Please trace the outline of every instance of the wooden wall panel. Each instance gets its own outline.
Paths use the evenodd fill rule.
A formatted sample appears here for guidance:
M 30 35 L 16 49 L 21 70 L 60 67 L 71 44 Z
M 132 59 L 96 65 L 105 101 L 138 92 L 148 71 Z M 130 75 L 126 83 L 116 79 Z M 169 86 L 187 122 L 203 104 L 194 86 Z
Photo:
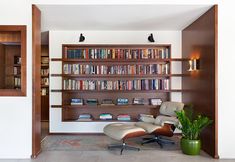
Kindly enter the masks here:
M 0 32 L 0 42 L 16 42 L 20 43 L 21 41 L 21 33 L 18 31 L 13 32 L 11 31 L 2 31 L 4 32 Z
M 182 99 L 184 103 L 192 103 L 194 106 L 194 110 L 196 113 L 200 113 L 209 117 L 215 122 L 211 125 L 202 132 L 201 136 L 202 142 L 202 149 L 212 156 L 218 159 L 217 142 L 217 6 L 214 6 L 203 15 L 182 31 L 182 58 L 200 58 L 200 70 L 192 72 L 190 77 L 183 77 L 182 82 L 182 86 L 183 90 L 192 90 L 191 92 L 182 92 Z M 183 72 L 186 72 L 188 68 L 188 62 L 183 62 L 182 69 Z
M 32 99 L 33 97 L 33 101 L 32 126 L 32 157 L 36 159 L 37 155 L 41 152 L 41 81 L 40 83 L 41 77 L 41 13 L 39 9 L 34 5 L 32 7 L 32 37 L 32 49 L 33 61 L 32 59 L 33 67 L 33 85 L 32 90 L 33 88 L 33 94 Z
M 4 45 L 0 44 L 0 89 L 4 89 L 5 88 L 4 84 L 5 86 L 5 49 Z

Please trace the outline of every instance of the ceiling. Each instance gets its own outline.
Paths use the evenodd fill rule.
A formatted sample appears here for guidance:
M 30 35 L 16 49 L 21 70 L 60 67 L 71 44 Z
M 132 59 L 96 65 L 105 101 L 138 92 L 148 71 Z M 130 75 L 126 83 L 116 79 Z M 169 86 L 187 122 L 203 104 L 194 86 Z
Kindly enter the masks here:
M 55 30 L 118 30 L 116 31 L 123 30 L 145 31 L 148 30 L 181 30 L 190 24 L 208 10 L 213 5 L 38 5 L 42 13 L 42 31 Z

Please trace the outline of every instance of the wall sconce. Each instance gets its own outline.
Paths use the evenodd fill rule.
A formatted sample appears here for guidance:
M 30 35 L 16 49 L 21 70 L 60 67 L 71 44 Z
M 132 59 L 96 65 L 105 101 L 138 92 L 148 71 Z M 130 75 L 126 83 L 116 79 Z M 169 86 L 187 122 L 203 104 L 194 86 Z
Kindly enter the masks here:
M 81 32 L 79 39 L 79 42 L 83 42 L 85 39 L 85 38 Z
M 148 37 L 148 41 L 151 42 L 155 42 L 152 32 Z
M 189 67 L 188 71 L 194 71 L 199 70 L 199 59 L 192 59 L 190 60 L 189 61 Z

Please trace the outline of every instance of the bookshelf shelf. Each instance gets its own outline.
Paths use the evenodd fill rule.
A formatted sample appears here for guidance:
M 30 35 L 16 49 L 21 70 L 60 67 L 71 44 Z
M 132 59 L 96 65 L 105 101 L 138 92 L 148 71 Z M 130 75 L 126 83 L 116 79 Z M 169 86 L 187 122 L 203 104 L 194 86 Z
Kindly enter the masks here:
M 177 92 L 182 92 L 187 90 L 176 89 L 170 90 L 68 90 L 56 89 L 52 89 L 51 92 L 58 92 L 73 93 L 162 93 Z
M 124 123 L 129 122 L 135 122 L 139 121 L 136 119 L 128 120 L 129 121 L 116 120 L 118 119 L 114 120 L 116 119 L 110 120 L 102 120 L 94 119 L 90 121 L 81 121 L 74 119 L 76 120 L 63 120 L 63 122 L 126 122 Z
M 62 114 L 62 121 L 71 121 L 73 122 L 77 120 L 80 114 L 90 114 L 95 119 L 88 122 L 123 122 L 118 120 L 115 120 L 119 114 L 126 114 L 130 115 L 131 119 L 137 119 L 139 114 L 151 114 L 155 116 L 157 115 L 159 106 L 148 105 L 145 103 L 149 103 L 149 99 L 156 98 L 166 101 L 170 100 L 170 94 L 174 92 L 182 92 L 182 89 L 171 89 L 171 77 L 185 77 L 190 75 L 188 74 L 171 74 L 171 62 L 177 62 L 188 61 L 188 58 L 171 58 L 171 45 L 87 45 L 78 45 L 62 44 L 62 58 L 52 58 L 50 61 L 61 62 L 62 68 L 61 74 L 50 74 L 51 77 L 62 77 L 62 89 L 52 89 L 51 92 L 56 93 L 62 93 L 62 101 L 61 105 L 51 105 L 51 108 L 61 108 Z M 85 100 L 90 99 L 97 99 L 99 105 L 71 105 L 71 100 L 81 99 Z M 109 99 L 115 102 L 119 98 L 129 99 L 128 100 L 129 105 L 100 105 L 105 99 Z M 99 115 L 104 113 L 109 113 L 113 115 L 113 120 L 99 120 Z M 132 101 L 137 98 L 143 98 L 145 105 L 132 105 Z M 76 121 L 80 122 L 84 121 Z
M 113 62 L 118 64 L 122 62 L 125 63 L 125 62 L 127 63 L 131 63 L 131 62 L 139 64 L 144 62 L 148 64 L 150 63 L 163 62 L 181 61 L 187 61 L 190 59 L 186 58 L 177 58 L 161 59 L 73 59 L 57 58 L 52 58 L 51 61 L 56 61 L 69 62 L 67 63 L 72 62 L 70 63 L 78 62 L 83 63 L 81 62 L 88 63 L 86 62 L 91 63 L 89 62 L 96 63 L 100 63 Z
M 155 78 L 172 77 L 181 77 L 190 76 L 190 74 L 146 74 L 142 75 L 134 74 L 133 75 L 129 74 L 51 74 L 51 77 L 57 77 L 74 78 L 114 78 L 118 77 L 122 76 L 120 77 L 131 78 Z
M 124 109 L 125 112 L 125 108 L 127 110 L 131 108 L 133 109 L 134 108 L 146 108 L 155 109 L 159 107 L 160 106 L 148 105 L 135 105 L 131 104 L 125 105 L 102 105 L 98 104 L 100 105 L 51 105 L 52 108 L 62 108 L 69 109 L 73 108 L 78 109 L 98 109 L 96 108 L 103 109 L 107 109 L 105 108 L 109 109 L 111 108 L 120 109 Z

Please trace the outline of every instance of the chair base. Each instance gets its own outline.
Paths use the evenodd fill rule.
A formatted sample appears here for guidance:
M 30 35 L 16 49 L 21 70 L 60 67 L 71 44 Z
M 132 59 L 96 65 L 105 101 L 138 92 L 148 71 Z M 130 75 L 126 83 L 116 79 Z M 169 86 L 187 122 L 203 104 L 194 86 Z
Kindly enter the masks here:
M 131 150 L 140 151 L 140 149 L 136 147 L 131 146 L 126 144 L 124 140 L 122 143 L 123 144 L 116 144 L 110 145 L 109 144 L 108 149 L 114 149 L 118 148 L 121 149 L 120 154 L 121 156 L 123 152 L 125 150 Z
M 155 136 L 154 138 L 146 138 L 142 139 L 144 140 L 142 143 L 142 145 L 149 143 L 157 142 L 160 147 L 163 148 L 163 145 L 166 144 L 175 144 L 175 142 L 169 139 L 166 139 L 159 136 Z

